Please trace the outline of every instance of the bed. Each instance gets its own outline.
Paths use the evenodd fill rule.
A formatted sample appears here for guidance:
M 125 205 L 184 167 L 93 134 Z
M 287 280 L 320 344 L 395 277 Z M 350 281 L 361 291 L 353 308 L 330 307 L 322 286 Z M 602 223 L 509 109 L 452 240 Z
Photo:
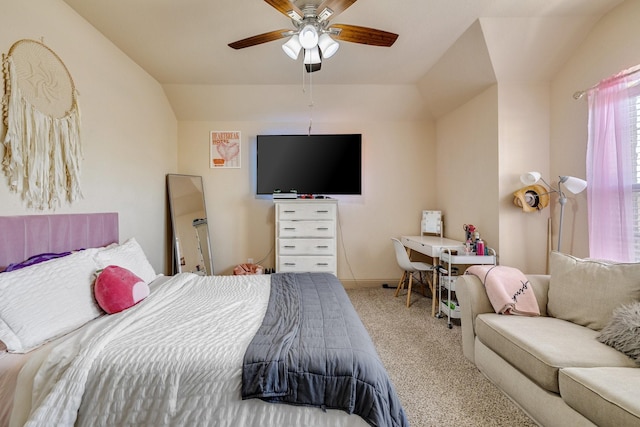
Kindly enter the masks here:
M 372 343 L 339 281 L 332 274 L 316 273 L 205 277 L 185 272 L 171 277 L 156 274 L 133 237 L 119 244 L 117 213 L 0 217 L 0 269 L 42 254 L 65 254 L 55 258 L 0 274 L 0 339 L 8 350 L 0 350 L 0 425 L 82 425 L 359 426 L 408 426 L 402 406 Z M 121 311 L 106 315 L 94 287 L 96 270 L 106 272 L 106 265 L 117 265 L 148 286 L 148 295 Z

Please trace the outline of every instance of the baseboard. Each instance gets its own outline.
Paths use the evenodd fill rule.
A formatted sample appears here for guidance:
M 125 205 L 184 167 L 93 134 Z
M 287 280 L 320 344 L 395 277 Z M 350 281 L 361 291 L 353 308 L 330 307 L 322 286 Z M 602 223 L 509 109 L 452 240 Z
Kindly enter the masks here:
M 382 287 L 386 285 L 390 288 L 397 288 L 398 278 L 392 279 L 340 279 L 346 289 L 371 288 Z

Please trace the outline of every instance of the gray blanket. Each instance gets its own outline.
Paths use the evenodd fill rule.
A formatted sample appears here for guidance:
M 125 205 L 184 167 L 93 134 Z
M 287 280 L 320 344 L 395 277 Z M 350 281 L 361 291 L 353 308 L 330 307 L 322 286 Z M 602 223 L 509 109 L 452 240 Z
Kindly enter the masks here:
M 353 307 L 341 283 L 330 273 L 283 273 L 272 275 L 270 300 L 263 323 L 245 353 L 242 380 L 242 399 L 259 398 L 268 402 L 312 406 L 331 409 L 338 409 L 357 414 L 372 426 L 408 426 L 408 422 L 392 384 L 369 336 Z

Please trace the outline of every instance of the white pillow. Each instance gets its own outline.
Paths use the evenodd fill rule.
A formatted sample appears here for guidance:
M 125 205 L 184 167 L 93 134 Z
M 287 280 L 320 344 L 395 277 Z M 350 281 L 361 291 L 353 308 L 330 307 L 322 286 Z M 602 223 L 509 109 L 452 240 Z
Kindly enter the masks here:
M 131 238 L 121 245 L 115 245 L 99 250 L 96 255 L 96 261 L 100 269 L 103 269 L 110 265 L 115 265 L 129 270 L 143 280 L 144 282 L 149 283 L 154 280 L 157 276 L 153 268 L 146 257 L 143 250 L 135 238 Z
M 93 294 L 94 273 L 97 267 L 94 258 L 97 249 L 88 249 L 65 257 L 52 260 L 18 270 L 0 274 L 0 341 L 4 342 L 9 352 L 18 353 L 26 353 L 48 341 L 71 331 L 102 314 Z

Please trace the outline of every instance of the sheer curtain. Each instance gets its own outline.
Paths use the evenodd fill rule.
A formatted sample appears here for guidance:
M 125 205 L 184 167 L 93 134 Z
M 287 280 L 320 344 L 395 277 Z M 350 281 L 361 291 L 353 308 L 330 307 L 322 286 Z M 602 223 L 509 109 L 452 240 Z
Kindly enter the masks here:
M 633 262 L 634 252 L 633 215 L 633 201 L 632 188 L 634 181 L 632 163 L 635 159 L 635 146 L 632 131 L 632 118 L 634 95 L 632 89 L 640 76 L 640 66 L 622 72 L 601 82 L 587 92 L 589 106 L 587 160 L 586 168 L 588 185 L 587 192 L 590 257 L 625 262 Z

